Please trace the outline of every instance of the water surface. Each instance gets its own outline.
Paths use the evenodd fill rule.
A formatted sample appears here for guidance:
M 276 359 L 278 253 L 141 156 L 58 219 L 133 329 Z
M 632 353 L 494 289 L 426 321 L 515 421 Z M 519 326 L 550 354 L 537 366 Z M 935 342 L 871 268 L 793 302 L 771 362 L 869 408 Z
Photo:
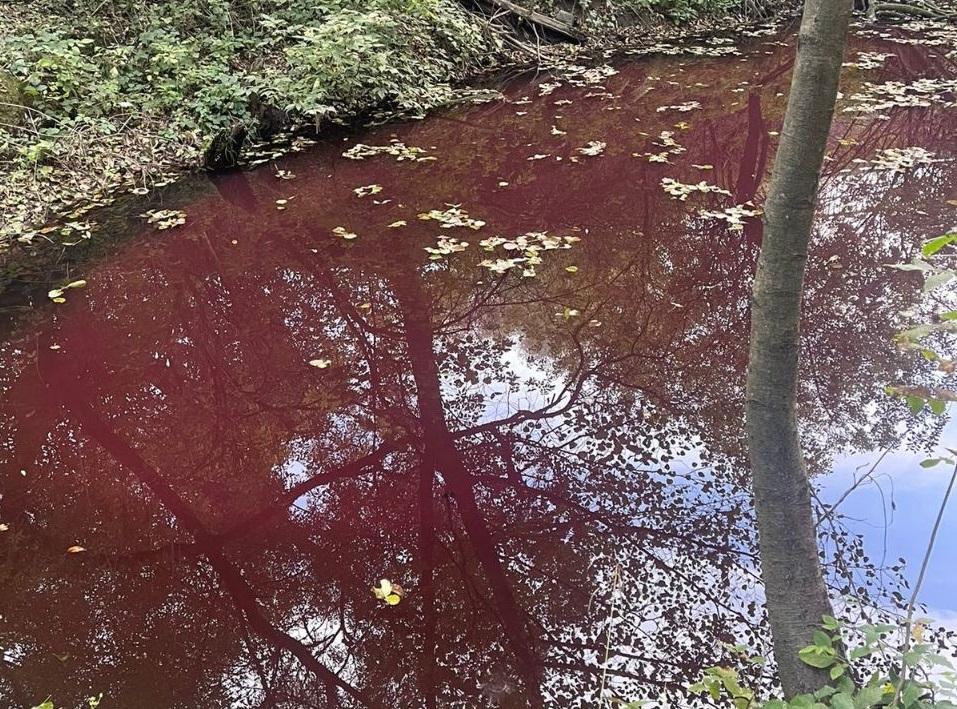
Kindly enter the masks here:
M 22 316 L 0 348 L 4 435 L 0 442 L 0 642 L 4 655 L 0 692 L 10 706 L 31 706 L 49 695 L 67 707 L 102 691 L 104 707 L 595 707 L 600 691 L 626 700 L 678 691 L 705 666 L 732 659 L 721 641 L 745 642 L 766 654 L 741 427 L 750 279 L 762 231 L 759 218 L 740 216 L 740 225 L 702 213 L 759 206 L 784 108 L 793 48 L 773 37 L 753 37 L 737 55 L 633 58 L 609 71 L 519 82 L 507 88 L 507 100 L 325 144 L 257 171 L 220 176 L 185 206 L 187 225 L 161 233 L 146 227 L 79 275 L 88 285 Z M 885 384 L 927 378 L 919 363 L 889 344 L 897 313 L 915 305 L 920 283 L 883 265 L 910 259 L 921 241 L 953 226 L 956 176 L 953 95 L 945 89 L 926 106 L 841 113 L 830 148 L 806 296 L 801 411 L 811 467 L 824 472 L 836 456 L 930 442 L 937 429 L 882 393 Z M 870 83 L 956 76 L 940 49 L 860 36 L 851 52 L 892 52 L 877 68 L 850 70 L 844 88 L 848 103 Z M 831 560 L 834 591 L 881 596 L 882 579 Z M 423 149 L 410 161 L 386 153 L 354 161 L 342 155 L 356 144 L 386 146 L 398 143 Z M 915 148 L 933 153 L 915 165 L 892 171 L 873 164 L 889 148 Z M 484 224 L 449 227 L 418 215 L 452 206 Z M 661 185 L 665 179 L 720 188 L 675 199 Z M 383 578 L 402 587 L 401 602 L 390 606 L 372 594 Z

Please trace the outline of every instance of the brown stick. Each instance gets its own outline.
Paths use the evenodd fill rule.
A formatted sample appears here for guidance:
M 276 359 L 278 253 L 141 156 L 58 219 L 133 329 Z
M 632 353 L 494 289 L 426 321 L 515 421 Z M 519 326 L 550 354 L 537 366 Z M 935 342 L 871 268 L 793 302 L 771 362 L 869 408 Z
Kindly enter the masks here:
M 487 0 L 492 4 L 510 12 L 526 20 L 553 32 L 564 36 L 575 41 L 581 41 L 582 35 L 574 29 L 571 25 L 562 22 L 550 16 L 531 10 L 524 8 L 509 0 Z

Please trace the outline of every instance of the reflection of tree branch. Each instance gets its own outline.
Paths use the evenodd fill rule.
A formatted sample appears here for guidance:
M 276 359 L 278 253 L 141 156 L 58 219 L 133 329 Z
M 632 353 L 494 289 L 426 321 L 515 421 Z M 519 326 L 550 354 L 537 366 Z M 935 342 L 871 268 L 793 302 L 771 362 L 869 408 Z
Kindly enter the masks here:
M 299 498 L 317 488 L 338 480 L 359 477 L 370 472 L 382 463 L 387 456 L 402 449 L 407 442 L 407 437 L 381 445 L 376 451 L 330 471 L 312 476 L 288 489 L 272 504 L 226 530 L 218 538 L 223 542 L 233 541 L 244 536 L 288 510 L 289 506 Z
M 132 474 L 149 489 L 195 539 L 197 546 L 208 560 L 220 583 L 255 632 L 269 642 L 293 655 L 306 668 L 329 687 L 337 687 L 362 704 L 369 705 L 363 694 L 329 670 L 299 641 L 275 627 L 260 608 L 254 591 L 246 581 L 239 569 L 226 558 L 219 540 L 205 528 L 198 518 L 167 482 L 125 441 L 96 414 L 88 402 L 89 397 L 82 394 L 79 383 L 67 381 L 60 368 L 55 365 L 48 370 L 56 373 L 49 389 L 60 400 L 89 437 L 96 442 L 123 468 Z
M 443 474 L 449 491 L 454 495 L 463 525 L 492 591 L 492 599 L 500 618 L 506 639 L 515 656 L 530 699 L 540 704 L 541 662 L 537 655 L 501 562 L 487 523 L 478 507 L 470 474 L 463 463 L 445 419 L 437 366 L 435 361 L 431 309 L 416 274 L 411 274 L 402 287 L 396 289 L 403 315 L 422 428 L 424 451 L 423 467 Z

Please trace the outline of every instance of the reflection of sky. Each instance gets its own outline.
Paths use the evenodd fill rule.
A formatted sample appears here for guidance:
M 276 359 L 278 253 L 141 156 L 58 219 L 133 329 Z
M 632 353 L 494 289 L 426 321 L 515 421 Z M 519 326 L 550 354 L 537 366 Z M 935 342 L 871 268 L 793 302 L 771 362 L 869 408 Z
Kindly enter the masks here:
M 901 556 L 906 560 L 905 575 L 913 588 L 939 508 L 953 469 L 944 463 L 927 470 L 918 464 L 930 455 L 905 451 L 894 451 L 887 455 L 874 472 L 873 481 L 862 485 L 851 493 L 839 508 L 849 529 L 864 536 L 865 550 L 878 566 L 883 559 L 890 566 Z M 957 587 L 957 503 L 952 495 L 944 515 L 919 598 L 928 607 L 930 615 L 941 621 L 957 621 L 957 599 L 953 590 Z M 835 503 L 853 483 L 867 473 L 879 457 L 879 452 L 842 457 L 834 462 L 834 473 L 821 481 L 821 497 L 826 502 Z M 948 445 L 957 447 L 957 419 L 953 419 L 944 428 L 938 453 L 944 455 Z

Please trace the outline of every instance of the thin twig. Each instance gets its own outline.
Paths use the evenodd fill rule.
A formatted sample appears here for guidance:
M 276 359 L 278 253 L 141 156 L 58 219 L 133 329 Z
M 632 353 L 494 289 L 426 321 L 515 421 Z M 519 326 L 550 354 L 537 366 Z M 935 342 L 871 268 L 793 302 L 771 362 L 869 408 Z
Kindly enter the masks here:
M 910 648 L 913 617 L 917 598 L 920 591 L 945 510 L 957 476 L 957 462 L 955 462 L 952 474 L 946 491 L 940 506 L 928 543 L 915 587 L 909 601 L 904 628 L 904 644 L 901 654 L 901 672 L 899 681 L 896 686 L 893 698 L 888 706 L 895 706 L 905 683 L 908 669 L 906 657 Z
M 611 604 L 607 618 L 605 651 L 604 658 L 602 665 L 602 672 L 598 698 L 601 705 L 604 701 L 604 693 L 606 686 L 608 671 L 608 662 L 610 655 L 611 633 L 611 622 L 614 616 L 621 580 L 621 569 L 620 565 L 615 565 L 612 578 L 612 595 Z

